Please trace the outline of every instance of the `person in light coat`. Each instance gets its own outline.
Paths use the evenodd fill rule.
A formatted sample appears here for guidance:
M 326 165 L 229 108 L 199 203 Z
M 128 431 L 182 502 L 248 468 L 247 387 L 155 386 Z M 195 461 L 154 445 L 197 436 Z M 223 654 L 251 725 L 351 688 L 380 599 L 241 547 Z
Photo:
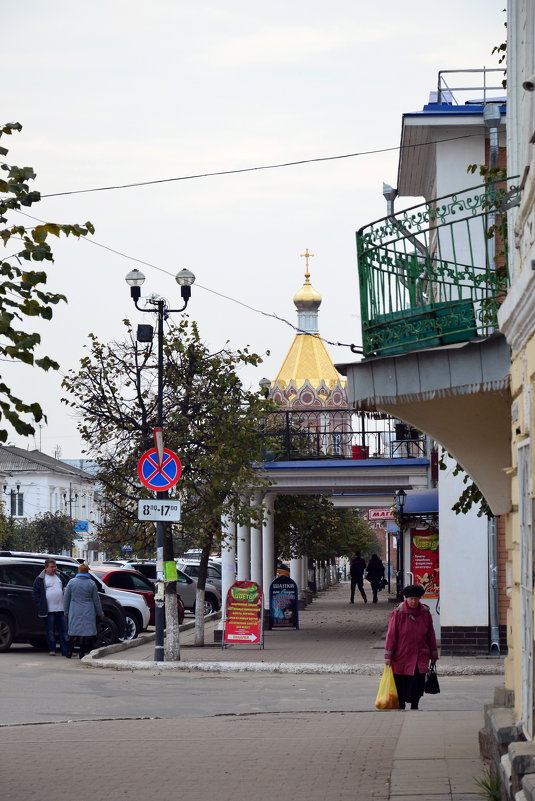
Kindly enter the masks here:
M 420 585 L 409 585 L 402 590 L 406 600 L 391 613 L 385 643 L 385 664 L 392 667 L 401 709 L 405 709 L 406 703 L 410 703 L 410 709 L 418 709 L 419 700 L 423 694 L 425 679 L 430 663 L 434 664 L 438 658 L 437 646 L 431 613 L 428 607 L 420 602 L 425 589 Z
M 103 618 L 103 612 L 96 585 L 89 573 L 89 566 L 84 563 L 78 566 L 78 575 L 68 582 L 64 597 L 64 608 L 68 621 L 68 634 L 71 639 L 76 638 L 79 643 L 79 659 L 94 648 L 97 631 L 96 617 Z

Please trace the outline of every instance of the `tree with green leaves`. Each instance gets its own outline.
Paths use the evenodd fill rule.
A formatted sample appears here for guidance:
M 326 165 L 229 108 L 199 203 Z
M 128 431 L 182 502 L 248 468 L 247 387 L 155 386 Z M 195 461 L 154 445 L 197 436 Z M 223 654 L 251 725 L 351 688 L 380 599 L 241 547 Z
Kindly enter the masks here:
M 377 552 L 379 548 L 374 529 L 355 509 L 336 509 L 329 497 L 312 495 L 280 495 L 275 504 L 275 529 L 276 553 L 282 558 L 287 559 L 305 555 L 314 560 L 329 561 L 338 556 L 349 556 L 358 550 L 367 555 Z
M 64 295 L 44 290 L 48 275 L 44 270 L 31 267 L 33 262 L 53 262 L 53 254 L 48 240 L 50 235 L 58 237 L 62 235 L 80 237 L 95 232 L 91 223 L 69 225 L 47 222 L 31 227 L 20 224 L 20 220 L 13 221 L 13 214 L 22 214 L 21 209 L 40 201 L 40 192 L 30 190 L 29 183 L 37 177 L 32 167 L 20 167 L 1 162 L 0 167 L 4 174 L 0 179 L 0 238 L 3 242 L 4 249 L 13 248 L 13 252 L 3 256 L 0 263 L 0 356 L 5 360 L 17 361 L 46 370 L 59 368 L 59 364 L 47 355 L 37 357 L 36 352 L 41 340 L 39 333 L 26 330 L 27 318 L 39 317 L 46 320 L 52 320 L 54 306 L 67 299 Z M 43 417 L 43 410 L 37 401 L 25 401 L 17 397 L 7 383 L 0 377 L 0 425 L 0 442 L 6 442 L 8 435 L 7 423 L 20 435 L 27 436 L 35 432 L 32 422 L 39 422 Z M 11 135 L 22 130 L 20 123 L 8 123 L 0 127 L 0 137 Z M 3 145 L 0 149 L 0 157 L 7 157 L 8 151 Z
M 27 551 L 55 554 L 59 554 L 64 550 L 71 550 L 75 536 L 74 523 L 70 517 L 60 512 L 47 512 L 31 519 L 13 520 L 7 519 L 2 515 L 0 522 L 0 546 L 4 549 Z
M 252 488 L 267 486 L 253 466 L 261 460 L 263 442 L 260 433 L 263 418 L 274 406 L 259 393 L 245 390 L 237 373 L 241 365 L 259 365 L 261 358 L 247 349 L 232 351 L 227 347 L 213 354 L 200 338 L 196 324 L 185 317 L 177 324 L 169 324 L 164 340 L 163 404 L 164 410 L 164 446 L 178 453 L 183 467 L 181 479 L 169 495 L 181 500 L 181 520 L 175 531 L 185 544 L 203 548 L 196 608 L 196 640 L 203 640 L 204 589 L 209 554 L 221 542 L 221 518 L 226 515 L 239 523 L 258 523 L 262 510 L 249 504 L 247 497 Z M 141 453 L 153 447 L 153 430 L 157 422 L 157 358 L 155 342 L 139 343 L 129 322 L 125 321 L 126 339 L 103 345 L 91 334 L 87 355 L 82 358 L 78 372 L 72 371 L 62 382 L 70 397 L 68 403 L 80 417 L 79 430 L 86 445 L 86 453 L 97 461 L 106 504 L 104 520 L 98 536 L 107 547 L 119 548 L 121 542 L 132 542 L 133 552 L 154 553 L 154 525 L 137 521 L 137 500 L 152 494 L 140 487 L 136 466 Z M 176 590 L 176 581 L 166 584 L 167 629 L 166 659 L 179 659 L 178 635 L 169 631 L 169 610 L 177 607 L 169 599 Z M 174 559 L 173 531 L 166 523 L 164 561 Z

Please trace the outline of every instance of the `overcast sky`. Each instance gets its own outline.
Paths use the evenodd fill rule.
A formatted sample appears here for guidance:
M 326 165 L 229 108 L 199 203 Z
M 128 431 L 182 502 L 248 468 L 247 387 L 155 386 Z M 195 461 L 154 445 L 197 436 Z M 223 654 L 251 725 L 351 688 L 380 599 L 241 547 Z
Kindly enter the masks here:
M 216 2 L 94 0 L 90 5 L 63 0 L 19 0 L 3 10 L 3 122 L 19 121 L 24 131 L 4 140 L 9 163 L 33 166 L 38 175 L 35 188 L 46 194 L 393 148 L 399 144 L 402 113 L 420 110 L 436 86 L 438 70 L 498 66 L 491 49 L 505 39 L 503 0 L 450 0 L 447 4 L 424 1 L 304 0 L 228 0 Z M 197 275 L 188 311 L 212 349 L 229 344 L 271 354 L 257 370 L 243 375 L 249 385 L 276 374 L 294 335 L 290 327 L 219 295 L 297 323 L 292 298 L 303 282 L 305 248 L 316 255 L 310 262 L 312 284 L 324 296 L 319 318 L 322 337 L 335 342 L 360 343 L 355 242 L 355 230 L 386 214 L 381 181 L 396 184 L 398 153 L 394 151 L 270 170 L 156 184 L 152 186 L 45 198 L 28 212 L 54 222 L 93 222 L 95 242 L 155 266 L 147 268 L 95 245 L 67 240 L 55 246 L 56 261 L 49 269 L 49 288 L 66 294 L 69 300 L 42 329 L 44 350 L 62 364 L 58 375 L 3 362 L 2 376 L 29 401 L 40 400 L 49 418 L 34 441 L 11 436 L 11 443 L 52 453 L 59 445 L 63 459 L 82 455 L 74 417 L 61 403 L 61 375 L 79 362 L 89 331 L 108 342 L 122 336 L 122 318 L 151 322 L 133 309 L 123 276 L 136 265 L 146 274 L 145 294 L 159 293 L 175 305 L 180 302 L 174 274 L 185 266 Z M 347 348 L 328 346 L 335 363 L 355 359 Z M 419 201 L 401 200 L 399 208 Z

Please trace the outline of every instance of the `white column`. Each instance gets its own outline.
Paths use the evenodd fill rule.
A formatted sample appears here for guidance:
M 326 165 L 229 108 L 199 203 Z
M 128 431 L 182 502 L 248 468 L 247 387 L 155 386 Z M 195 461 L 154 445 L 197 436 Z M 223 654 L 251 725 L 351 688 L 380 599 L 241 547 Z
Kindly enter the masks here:
M 250 533 L 250 549 L 251 571 L 251 581 L 255 582 L 263 587 L 263 569 L 262 536 L 262 524 L 255 526 L 251 526 Z M 262 494 L 256 491 L 251 498 L 251 506 L 260 506 L 262 499 Z
M 264 603 L 264 608 L 269 610 L 269 588 L 275 576 L 274 527 L 274 518 L 273 511 L 276 498 L 276 495 L 270 493 L 265 496 L 264 501 L 265 512 L 262 533 L 263 579 Z
M 238 564 L 237 571 L 237 577 L 238 581 L 249 581 L 251 574 L 251 560 L 250 537 L 250 526 L 241 524 L 237 526 L 237 560 Z
M 224 619 L 226 611 L 226 604 L 227 594 L 229 589 L 235 581 L 235 574 L 236 568 L 235 564 L 236 552 L 236 524 L 227 518 L 222 518 L 222 527 L 223 533 L 221 550 L 222 564 L 222 585 L 221 589 L 222 597 L 222 619 Z

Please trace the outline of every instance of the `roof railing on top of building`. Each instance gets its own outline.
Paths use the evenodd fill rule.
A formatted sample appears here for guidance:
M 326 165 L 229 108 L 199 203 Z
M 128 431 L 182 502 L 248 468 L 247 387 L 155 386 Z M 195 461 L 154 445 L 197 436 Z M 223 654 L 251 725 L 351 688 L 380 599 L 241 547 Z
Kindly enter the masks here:
M 482 92 L 482 98 L 466 100 L 466 104 L 484 104 L 488 102 L 495 102 L 499 100 L 505 104 L 505 99 L 504 95 L 505 89 L 502 82 L 499 86 L 489 85 L 490 73 L 501 73 L 505 80 L 506 71 L 502 68 L 484 68 L 479 68 L 459 70 L 442 70 L 438 73 L 437 96 L 436 102 L 440 104 L 445 102 L 460 105 L 455 97 L 454 92 Z M 444 76 L 447 75 L 466 75 L 472 77 L 472 75 L 482 75 L 482 81 L 471 81 L 477 85 L 449 86 Z M 501 97 L 490 96 L 488 92 L 496 92 L 498 91 L 502 93 Z
M 382 413 L 356 412 L 345 409 L 326 409 L 300 410 L 277 410 L 267 415 L 262 428 L 262 435 L 266 442 L 264 456 L 265 462 L 280 461 L 339 459 L 416 458 L 425 457 L 425 435 L 409 425 Z

